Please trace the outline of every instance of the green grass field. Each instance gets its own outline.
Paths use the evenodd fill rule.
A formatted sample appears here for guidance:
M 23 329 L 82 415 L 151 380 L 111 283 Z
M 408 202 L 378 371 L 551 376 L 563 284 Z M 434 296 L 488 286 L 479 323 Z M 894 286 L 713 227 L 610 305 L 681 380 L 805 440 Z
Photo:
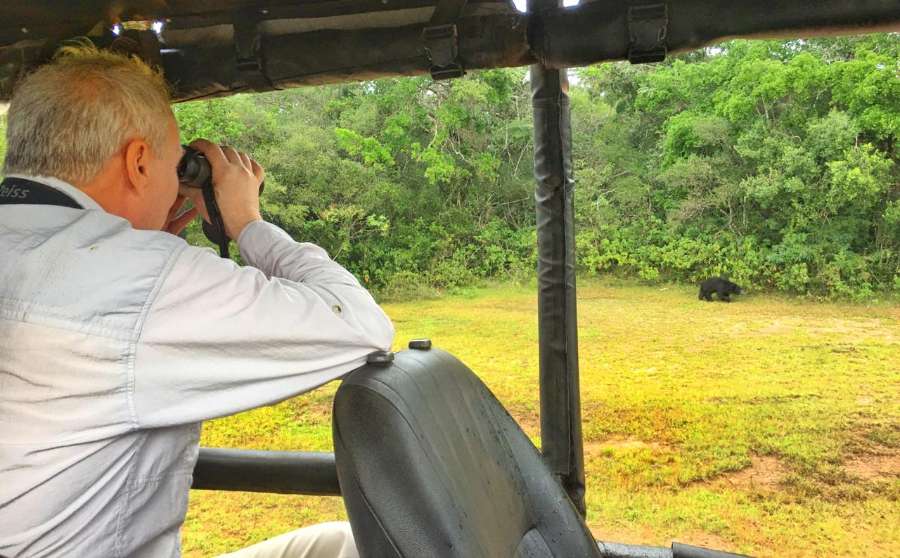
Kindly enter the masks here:
M 753 293 L 730 305 L 697 301 L 695 289 L 582 282 L 579 289 L 580 360 L 588 497 L 588 521 L 597 538 L 632 543 L 667 545 L 672 540 L 763 556 L 847 556 L 884 557 L 900 555 L 900 306 L 883 303 L 870 306 L 809 302 Z M 396 348 L 415 337 L 428 337 L 463 360 L 482 378 L 535 440 L 538 435 L 536 300 L 533 288 L 511 286 L 483 289 L 441 299 L 385 305 L 397 328 Z M 193 491 L 182 540 L 186 556 L 211 556 L 311 523 L 345 517 L 340 499 Z M 330 403 L 336 384 L 278 405 L 206 424 L 202 442 L 206 446 L 309 450 L 330 450 Z

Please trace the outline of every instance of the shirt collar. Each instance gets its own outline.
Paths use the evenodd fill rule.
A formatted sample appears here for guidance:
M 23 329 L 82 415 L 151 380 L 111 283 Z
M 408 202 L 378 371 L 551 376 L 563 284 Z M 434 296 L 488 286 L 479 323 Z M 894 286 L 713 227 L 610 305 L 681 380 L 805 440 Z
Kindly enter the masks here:
M 67 182 L 54 177 L 42 176 L 35 176 L 19 174 L 10 174 L 6 177 L 13 178 L 17 178 L 35 181 L 60 191 L 73 199 L 86 210 L 99 210 L 103 211 L 103 208 L 92 198 L 81 190 Z

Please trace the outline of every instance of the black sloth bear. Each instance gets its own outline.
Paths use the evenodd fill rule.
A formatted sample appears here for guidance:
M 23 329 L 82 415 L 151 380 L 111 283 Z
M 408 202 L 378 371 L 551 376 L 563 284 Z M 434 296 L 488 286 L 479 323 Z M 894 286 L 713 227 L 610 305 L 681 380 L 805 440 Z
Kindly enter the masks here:
M 712 301 L 712 292 L 717 293 L 719 301 L 731 302 L 730 294 L 741 294 L 741 288 L 736 284 L 724 278 L 719 277 L 715 277 L 703 281 L 700 285 L 699 300 Z

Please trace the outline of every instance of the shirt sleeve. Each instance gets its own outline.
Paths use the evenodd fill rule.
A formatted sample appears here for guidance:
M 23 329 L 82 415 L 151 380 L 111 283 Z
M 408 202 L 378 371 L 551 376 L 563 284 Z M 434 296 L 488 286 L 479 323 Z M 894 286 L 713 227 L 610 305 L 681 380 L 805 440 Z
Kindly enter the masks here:
M 389 349 L 395 332 L 389 319 L 351 273 L 329 258 L 324 249 L 310 243 L 297 243 L 275 225 L 259 221 L 246 226 L 238 241 L 242 256 L 251 266 L 240 267 L 206 249 L 187 247 L 176 258 L 150 306 L 135 348 L 133 367 L 132 394 L 135 418 L 140 428 L 151 428 L 198 422 L 281 401 L 338 378 L 363 364 L 369 352 Z

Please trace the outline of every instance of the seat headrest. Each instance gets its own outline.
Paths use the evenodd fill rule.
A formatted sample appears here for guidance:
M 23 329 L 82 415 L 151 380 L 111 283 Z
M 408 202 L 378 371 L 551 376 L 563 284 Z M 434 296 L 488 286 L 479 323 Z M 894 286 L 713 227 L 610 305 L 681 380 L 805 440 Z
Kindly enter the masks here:
M 461 362 L 442 350 L 400 352 L 390 366 L 366 366 L 348 375 L 335 397 L 333 426 L 338 477 L 362 557 L 542 557 L 599 557 L 597 545 L 567 496 L 546 467 L 533 444 L 483 383 Z

